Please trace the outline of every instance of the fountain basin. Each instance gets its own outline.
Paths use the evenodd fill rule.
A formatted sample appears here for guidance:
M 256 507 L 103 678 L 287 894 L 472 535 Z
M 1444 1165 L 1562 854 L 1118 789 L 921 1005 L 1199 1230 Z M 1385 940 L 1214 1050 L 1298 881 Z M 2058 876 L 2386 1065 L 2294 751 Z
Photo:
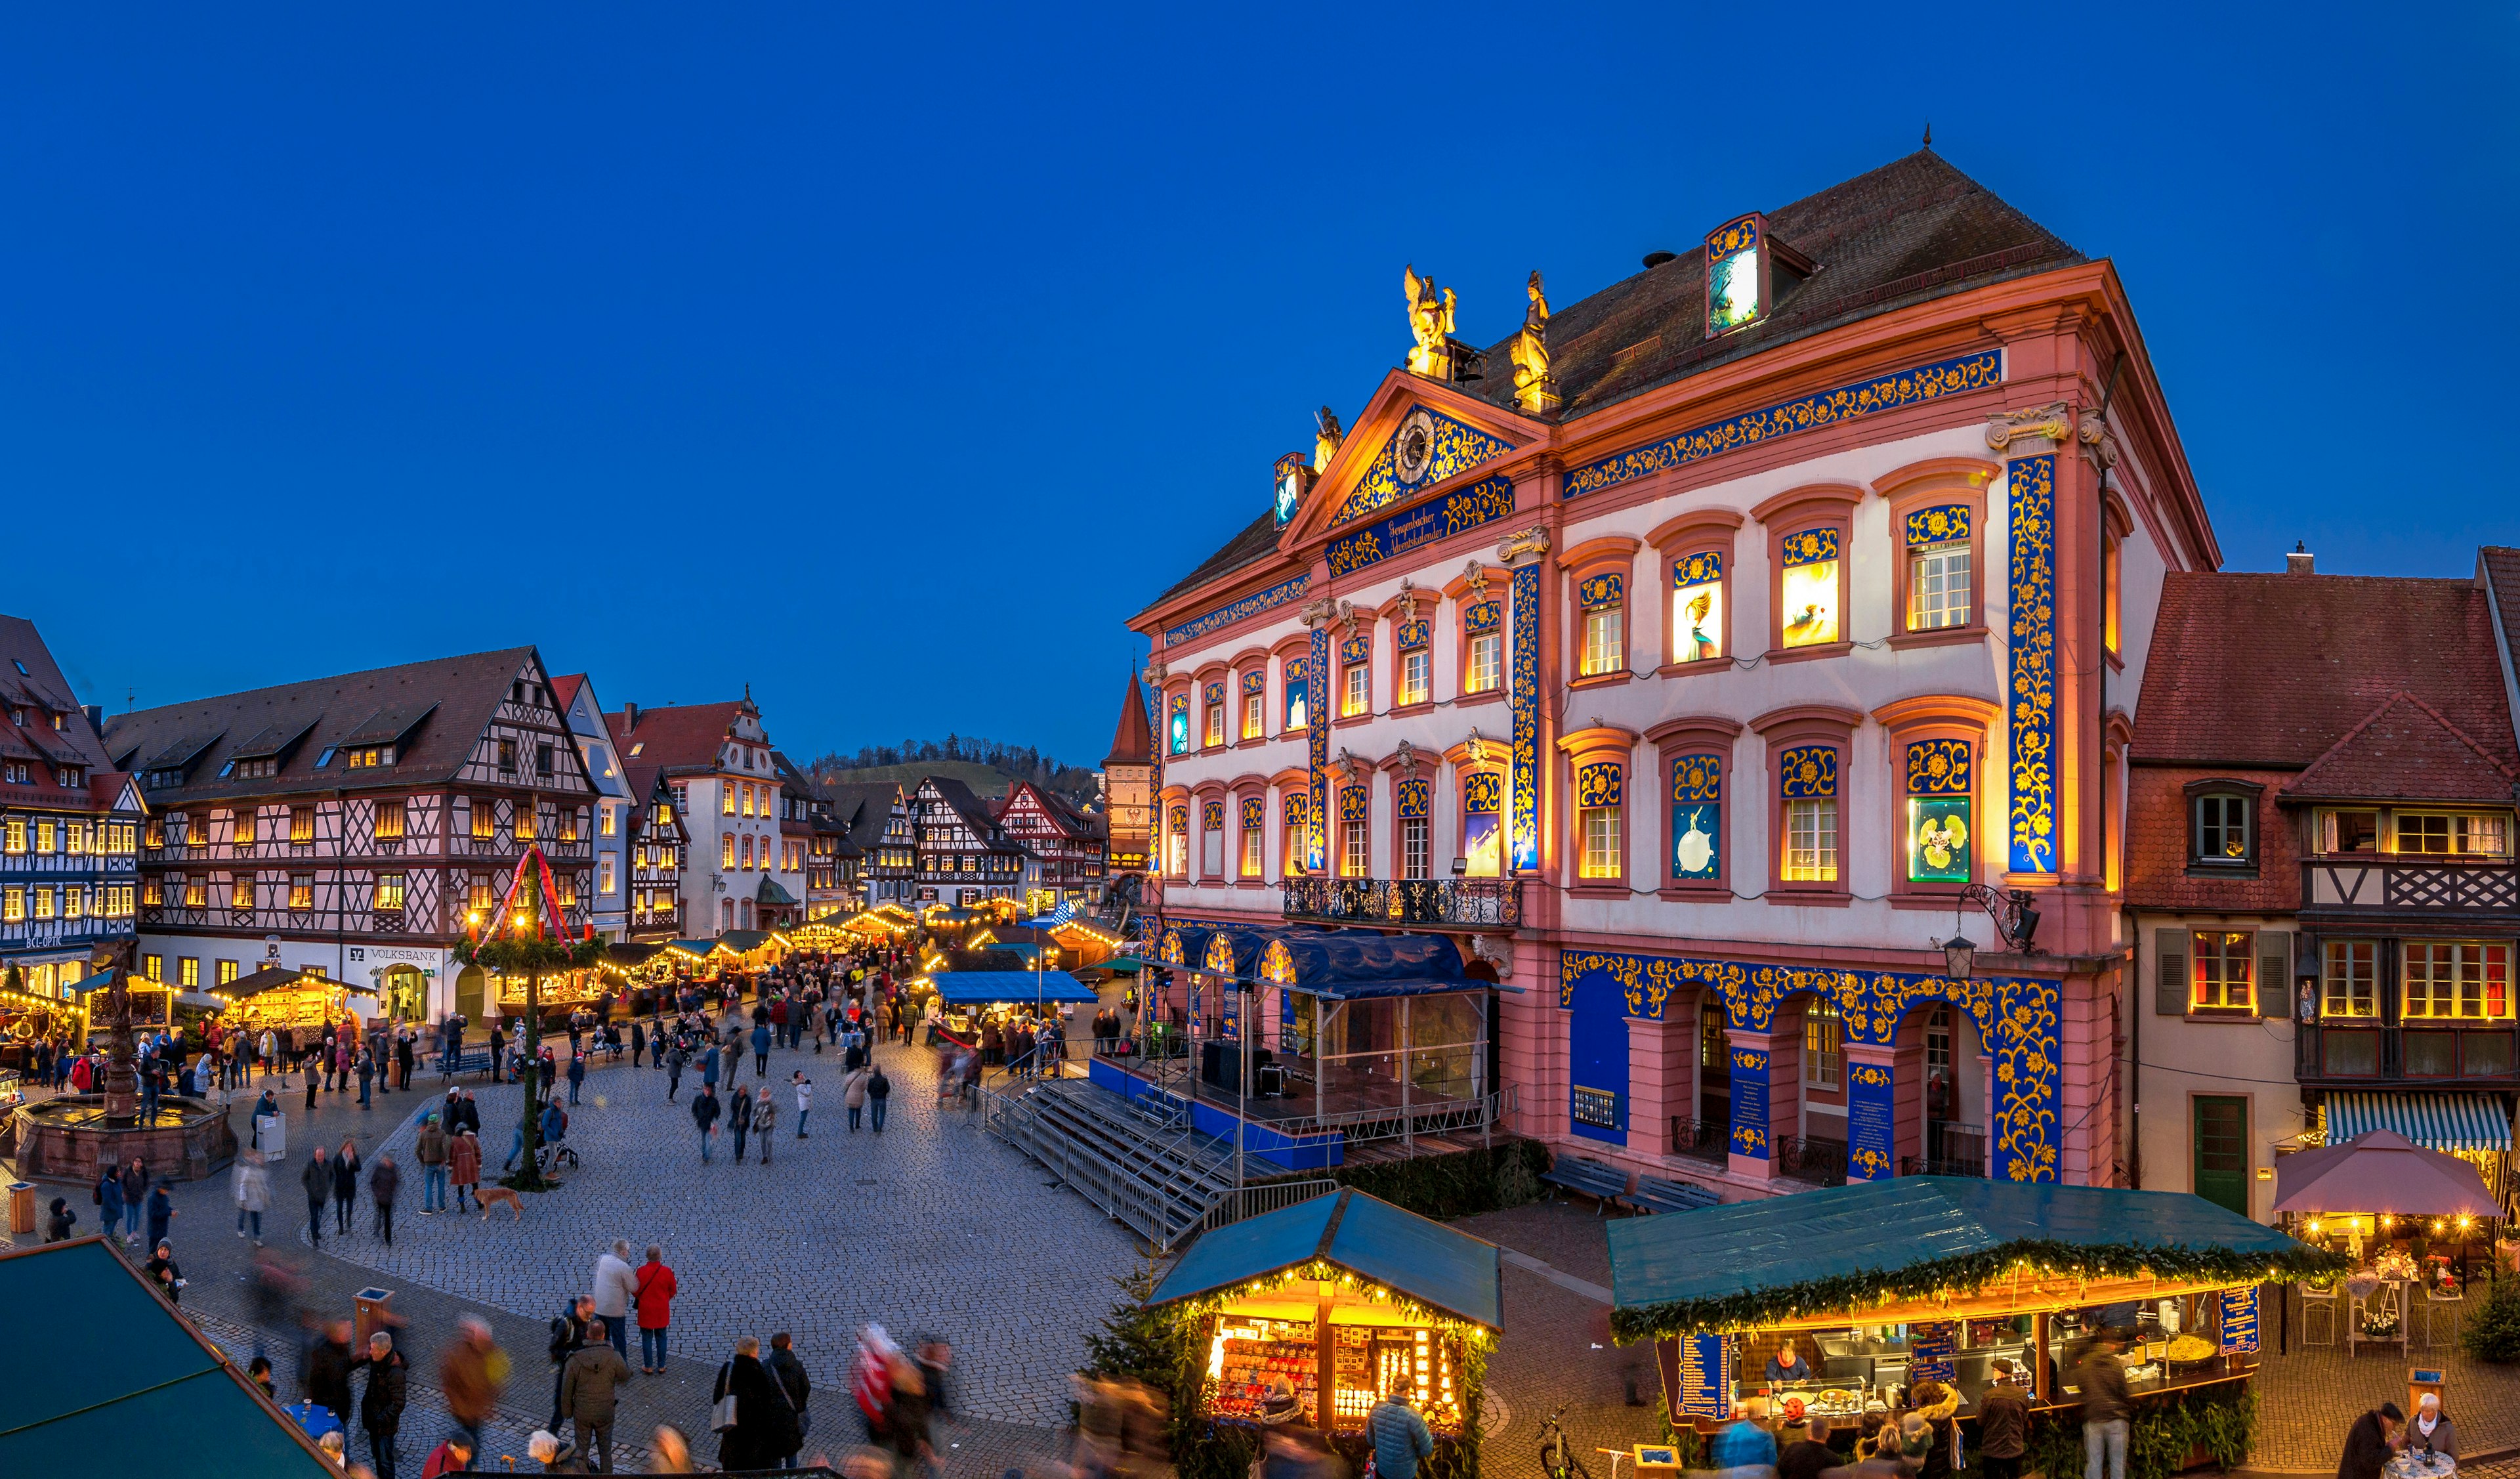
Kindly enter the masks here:
M 112 1128 L 106 1123 L 103 1094 L 72 1094 L 19 1107 L 12 1114 L 0 1152 L 13 1155 L 20 1179 L 93 1182 L 107 1166 L 124 1165 L 137 1156 L 150 1177 L 188 1181 L 204 1179 L 231 1165 L 239 1149 L 228 1107 L 191 1096 L 161 1097 L 157 1123 Z

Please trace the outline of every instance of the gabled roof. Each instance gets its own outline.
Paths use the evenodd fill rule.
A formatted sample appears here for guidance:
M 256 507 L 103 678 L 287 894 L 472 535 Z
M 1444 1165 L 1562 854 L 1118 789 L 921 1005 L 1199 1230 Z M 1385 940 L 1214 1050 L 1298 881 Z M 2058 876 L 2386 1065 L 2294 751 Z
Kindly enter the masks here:
M 922 780 L 922 787 L 933 787 L 939 798 L 979 833 L 983 842 L 993 842 L 1000 838 L 1002 828 L 987 805 L 966 783 L 948 776 L 930 775 Z
M 1118 717 L 1111 751 L 1104 760 L 1103 764 L 1152 764 L 1153 748 L 1145 695 L 1134 670 L 1127 677 L 1124 689 L 1123 708 Z M 1195 578 L 1184 584 L 1196 584 Z
M 2305 769 L 2398 693 L 2412 697 L 2501 763 L 2514 758 L 2515 739 L 2486 593 L 2476 580 L 2318 575 L 2170 572 L 2165 578 L 2135 724 L 2131 758 L 2140 763 Z
M 606 715 L 607 725 L 625 760 L 635 746 L 640 747 L 637 759 L 672 769 L 719 768 L 721 748 L 730 737 L 745 703 L 742 700 L 710 704 L 636 710 L 634 725 L 627 710 Z
M 1350 1187 L 1214 1229 L 1200 1236 L 1154 1289 L 1149 1303 L 1161 1304 L 1222 1292 L 1262 1277 L 1319 1263 L 1334 1265 L 1461 1318 L 1495 1329 L 1502 1328 L 1502 1263 L 1498 1246 Z
M 441 784 L 451 781 L 471 760 L 512 683 L 526 670 L 541 668 L 535 648 L 527 646 L 415 663 L 197 700 L 117 716 L 106 726 L 105 749 L 137 771 L 189 768 L 187 783 L 153 794 L 158 803 L 235 796 L 269 796 L 337 788 L 344 780 L 339 765 L 319 771 L 316 761 L 373 726 L 376 715 L 401 712 L 425 716 L 403 735 L 394 765 L 361 773 L 378 784 Z M 288 752 L 277 775 L 251 779 L 218 777 L 226 762 L 242 754 Z
M 2515 768 L 2510 760 L 2495 756 L 2422 701 L 2401 691 L 2389 697 L 2282 789 L 2294 799 L 2421 801 L 2508 800 Z
M 552 677 L 550 685 L 553 691 L 557 708 L 564 713 L 574 703 L 579 691 L 585 684 L 587 676 L 584 672 Z
M 901 792 L 898 786 L 889 782 L 827 783 L 821 789 L 830 802 L 833 817 L 846 828 L 848 841 L 861 850 L 872 849 L 879 844 L 890 818 L 892 806 Z
M 34 763 L 31 790 L 20 787 L 12 794 L 40 805 L 74 805 L 89 794 L 85 786 L 63 792 L 53 771 L 58 766 L 74 765 L 92 772 L 110 770 L 112 765 L 92 724 L 32 623 L 22 618 L 0 616 L 0 753 Z M 17 725 L 10 710 L 21 705 L 28 710 L 26 725 Z M 53 715 L 67 716 L 60 730 L 51 726 Z

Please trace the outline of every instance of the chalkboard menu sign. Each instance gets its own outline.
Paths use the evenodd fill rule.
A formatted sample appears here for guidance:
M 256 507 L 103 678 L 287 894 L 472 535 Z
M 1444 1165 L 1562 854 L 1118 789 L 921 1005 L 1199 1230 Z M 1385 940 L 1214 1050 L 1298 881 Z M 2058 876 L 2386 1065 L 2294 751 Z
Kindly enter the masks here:
M 1912 1391 L 1916 1383 L 1928 1379 L 1950 1384 L 1957 1378 L 1954 1358 L 1956 1323 L 1948 1321 L 1911 1324 L 1910 1329 L 1910 1363 L 1908 1380 Z
M 2221 1350 L 2226 1354 L 2256 1355 L 2260 1352 L 2258 1288 L 2254 1285 L 2221 1291 Z
M 1678 1338 L 1676 1394 L 1673 1406 L 1678 1416 L 1727 1417 L 1731 1414 L 1733 1380 L 1731 1338 L 1722 1334 L 1694 1334 Z

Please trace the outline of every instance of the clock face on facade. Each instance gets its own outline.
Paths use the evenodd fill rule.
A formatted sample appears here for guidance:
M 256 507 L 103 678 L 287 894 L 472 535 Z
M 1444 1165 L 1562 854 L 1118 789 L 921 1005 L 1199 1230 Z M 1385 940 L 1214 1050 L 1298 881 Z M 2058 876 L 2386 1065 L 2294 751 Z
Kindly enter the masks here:
M 1403 423 L 1395 437 L 1394 455 L 1396 469 L 1402 482 L 1414 485 L 1426 474 L 1434 455 L 1435 430 L 1428 412 L 1420 408 L 1414 411 Z

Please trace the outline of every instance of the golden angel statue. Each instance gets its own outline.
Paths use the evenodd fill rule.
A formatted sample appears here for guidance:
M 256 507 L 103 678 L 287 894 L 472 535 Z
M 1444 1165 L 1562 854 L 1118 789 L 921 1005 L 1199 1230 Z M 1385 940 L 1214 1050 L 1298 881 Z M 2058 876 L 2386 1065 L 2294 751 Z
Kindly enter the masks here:
M 1514 367 L 1513 379 L 1515 403 L 1527 412 L 1544 413 L 1557 410 L 1561 398 L 1552 370 L 1546 333 L 1551 315 L 1540 271 L 1534 269 L 1526 285 L 1529 304 L 1524 325 L 1510 344 L 1509 351 Z
M 1404 267 L 1404 288 L 1415 345 L 1408 357 L 1407 368 L 1413 373 L 1440 379 L 1450 378 L 1451 362 L 1449 340 L 1455 329 L 1456 297 L 1451 289 L 1438 290 L 1431 278 L 1419 278 L 1411 264 Z
M 1317 413 L 1317 428 L 1316 448 L 1313 466 L 1317 473 L 1324 472 L 1341 444 L 1344 435 L 1338 418 L 1329 406 L 1324 405 Z

